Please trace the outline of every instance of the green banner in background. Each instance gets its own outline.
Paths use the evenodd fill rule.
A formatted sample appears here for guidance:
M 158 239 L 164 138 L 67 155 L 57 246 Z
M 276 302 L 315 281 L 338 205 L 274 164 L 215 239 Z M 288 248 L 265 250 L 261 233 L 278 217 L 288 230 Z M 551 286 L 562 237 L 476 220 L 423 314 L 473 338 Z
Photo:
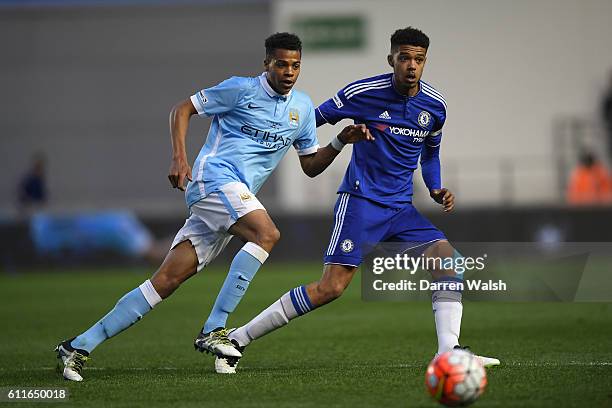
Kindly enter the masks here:
M 366 44 L 365 21 L 363 17 L 358 15 L 350 15 L 346 16 L 314 16 L 294 18 L 291 23 L 291 29 L 299 35 L 303 43 L 304 49 L 319 51 L 350 50 L 360 50 L 364 48 Z

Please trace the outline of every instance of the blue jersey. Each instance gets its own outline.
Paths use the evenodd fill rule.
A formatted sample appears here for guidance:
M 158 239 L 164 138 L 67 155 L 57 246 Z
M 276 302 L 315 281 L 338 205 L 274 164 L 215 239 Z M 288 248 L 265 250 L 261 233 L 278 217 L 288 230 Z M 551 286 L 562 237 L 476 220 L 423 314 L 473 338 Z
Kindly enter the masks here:
M 316 153 L 319 147 L 316 136 L 315 116 L 313 104 L 307 95 L 294 89 L 288 95 L 280 95 L 271 88 L 264 73 L 258 77 L 233 77 L 211 88 L 204 89 L 191 96 L 191 100 L 199 115 L 213 117 L 206 141 L 199 154 L 192 169 L 193 181 L 188 184 L 186 198 L 188 206 L 216 191 L 223 185 L 232 182 L 243 182 L 253 194 L 258 192 L 262 185 L 292 145 L 301 156 Z
M 400 205 L 412 201 L 413 187 L 412 177 L 420 156 L 423 175 L 426 184 L 429 189 L 441 188 L 439 150 L 443 127 L 446 117 L 446 102 L 439 92 L 421 80 L 419 84 L 419 91 L 413 98 L 397 93 L 393 84 L 393 74 L 389 73 L 357 81 L 346 86 L 333 97 L 322 104 L 316 110 L 317 126 L 327 123 L 334 124 L 343 119 L 351 119 L 358 124 L 365 124 L 376 140 L 372 142 L 363 142 L 354 144 L 352 157 L 344 178 L 338 192 L 351 194 L 387 205 Z

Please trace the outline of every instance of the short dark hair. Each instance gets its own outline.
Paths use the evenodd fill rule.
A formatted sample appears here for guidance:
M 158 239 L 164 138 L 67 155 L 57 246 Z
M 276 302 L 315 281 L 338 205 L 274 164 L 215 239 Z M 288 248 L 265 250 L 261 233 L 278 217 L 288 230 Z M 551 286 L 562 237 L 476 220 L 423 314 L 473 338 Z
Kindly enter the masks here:
M 284 32 L 276 33 L 271 35 L 265 40 L 266 56 L 271 57 L 276 49 L 282 49 L 298 51 L 301 53 L 302 49 L 302 45 L 301 41 L 297 35 L 290 33 Z
M 418 29 L 411 27 L 406 27 L 408 28 L 399 29 L 395 31 L 391 37 L 391 51 L 393 52 L 398 49 L 400 45 L 408 45 L 422 47 L 427 50 L 429 46 L 430 41 L 428 36 Z

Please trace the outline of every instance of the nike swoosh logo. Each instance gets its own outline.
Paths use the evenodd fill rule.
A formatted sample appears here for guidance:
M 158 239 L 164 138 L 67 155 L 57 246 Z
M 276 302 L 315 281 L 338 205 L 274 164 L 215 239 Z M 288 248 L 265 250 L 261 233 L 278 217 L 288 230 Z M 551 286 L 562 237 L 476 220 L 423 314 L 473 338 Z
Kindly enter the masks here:
M 240 280 L 248 282 L 250 281 L 247 279 L 246 279 L 240 275 L 238 276 L 238 280 Z
M 251 103 L 249 103 L 248 106 L 249 109 L 256 109 L 261 108 L 261 107 L 254 105 Z

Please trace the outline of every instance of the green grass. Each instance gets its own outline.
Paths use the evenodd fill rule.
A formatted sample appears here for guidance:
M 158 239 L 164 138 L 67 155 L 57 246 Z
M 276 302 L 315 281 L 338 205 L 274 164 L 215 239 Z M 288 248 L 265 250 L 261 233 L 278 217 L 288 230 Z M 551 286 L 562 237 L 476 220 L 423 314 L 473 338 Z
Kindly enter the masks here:
M 194 352 L 192 341 L 208 313 L 224 277 L 223 264 L 194 277 L 135 326 L 99 347 L 88 363 L 84 383 L 67 383 L 54 370 L 55 362 L 53 348 L 59 340 L 79 333 L 108 311 L 119 297 L 139 284 L 148 276 L 144 271 L 122 270 L 84 271 L 77 273 L 34 273 L 13 277 L 0 274 L 0 387 L 68 387 L 71 393 L 70 402 L 58 406 L 174 406 L 261 407 L 436 407 L 424 390 L 424 369 L 435 351 L 436 342 L 430 303 L 365 303 L 360 300 L 360 283 L 357 279 L 341 299 L 252 344 L 248 349 L 235 376 L 222 376 L 214 373 L 212 357 Z M 500 358 L 504 365 L 488 371 L 489 387 L 476 406 L 593 407 L 612 406 L 612 304 L 510 303 L 475 303 L 465 303 L 462 341 L 478 352 Z M 318 278 L 321 267 L 317 265 L 268 265 L 258 275 L 229 324 L 236 325 L 245 322 L 292 287 Z M 9 406 L 26 406 L 24 402 Z

